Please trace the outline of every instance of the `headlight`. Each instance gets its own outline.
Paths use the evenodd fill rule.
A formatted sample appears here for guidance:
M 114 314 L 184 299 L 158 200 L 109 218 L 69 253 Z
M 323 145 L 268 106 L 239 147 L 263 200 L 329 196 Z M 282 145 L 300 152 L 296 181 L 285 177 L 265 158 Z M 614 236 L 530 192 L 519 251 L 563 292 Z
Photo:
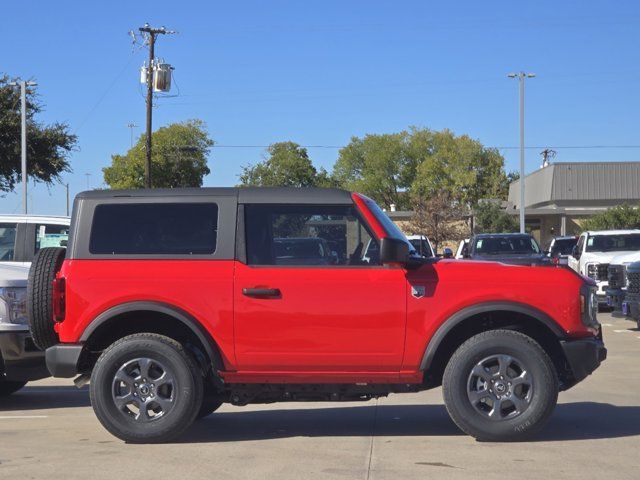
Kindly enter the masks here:
M 586 272 L 587 276 L 593 279 L 597 280 L 598 274 L 598 264 L 596 263 L 590 263 L 586 265 Z
M 26 287 L 7 287 L 5 288 L 0 288 L 0 323 L 10 323 L 24 325 L 28 325 L 28 320 L 26 310 Z
M 581 289 L 580 296 L 580 311 L 582 322 L 585 326 L 594 327 L 598 327 L 599 323 L 597 319 L 598 305 L 598 300 L 596 296 L 596 292 L 594 287 L 585 284 Z

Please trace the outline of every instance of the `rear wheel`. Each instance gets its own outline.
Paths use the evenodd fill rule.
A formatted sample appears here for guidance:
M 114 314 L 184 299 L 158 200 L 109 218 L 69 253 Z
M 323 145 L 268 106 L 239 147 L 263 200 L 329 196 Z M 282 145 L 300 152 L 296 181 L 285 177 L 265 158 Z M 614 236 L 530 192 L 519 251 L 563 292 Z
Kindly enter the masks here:
M 31 335 L 34 342 L 42 351 L 58 343 L 58 338 L 53 325 L 53 281 L 64 260 L 66 249 L 57 247 L 47 247 L 39 250 L 35 257 L 29 270 L 27 292 L 27 314 L 29 319 Z
M 445 370 L 443 381 L 443 393 L 446 407 L 451 417 L 461 430 L 480 440 L 499 441 L 522 440 L 540 430 L 549 418 L 557 402 L 558 390 L 558 381 L 555 367 L 546 353 L 532 338 L 518 332 L 507 330 L 495 330 L 478 334 L 467 341 L 453 354 Z
M 202 404 L 203 392 L 202 376 L 190 354 L 175 340 L 160 335 L 143 333 L 128 336 L 118 341 L 105 350 L 96 363 L 92 373 L 90 392 L 91 403 L 99 420 L 106 429 L 121 440 L 137 443 L 156 443 L 169 441 L 180 435 L 192 424 Z
M 8 396 L 16 392 L 25 386 L 27 382 L 16 381 L 12 381 L 0 380 L 0 397 Z

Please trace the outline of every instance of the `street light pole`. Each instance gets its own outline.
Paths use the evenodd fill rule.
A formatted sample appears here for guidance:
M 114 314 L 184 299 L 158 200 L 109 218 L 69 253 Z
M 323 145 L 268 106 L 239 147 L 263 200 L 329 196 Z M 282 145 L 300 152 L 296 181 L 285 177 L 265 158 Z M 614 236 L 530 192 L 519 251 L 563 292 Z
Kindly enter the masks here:
M 524 131 L 525 79 L 535 77 L 535 74 L 531 73 L 526 73 L 522 71 L 516 74 L 514 73 L 507 74 L 509 78 L 518 78 L 519 84 L 519 107 L 520 139 L 520 177 L 519 181 L 520 187 L 520 203 L 519 207 L 520 221 L 520 233 L 525 233 L 525 154 Z
M 28 210 L 27 195 L 27 135 L 26 90 L 27 86 L 36 86 L 38 83 L 31 81 L 22 81 L 18 82 L 10 82 L 9 85 L 14 86 L 20 86 L 21 104 L 21 165 L 22 187 L 23 213 L 27 214 Z

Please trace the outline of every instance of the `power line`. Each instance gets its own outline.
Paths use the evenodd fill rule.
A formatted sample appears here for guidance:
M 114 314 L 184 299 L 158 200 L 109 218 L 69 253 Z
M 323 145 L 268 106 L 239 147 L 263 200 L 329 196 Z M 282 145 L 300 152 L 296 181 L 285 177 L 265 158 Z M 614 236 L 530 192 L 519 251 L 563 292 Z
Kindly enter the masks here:
M 549 146 L 524 146 L 525 149 L 577 149 L 640 149 L 640 145 L 579 145 Z M 227 145 L 221 144 L 216 144 L 213 148 L 264 148 L 268 148 L 272 145 L 257 145 L 253 144 L 243 145 L 235 145 L 231 144 Z M 305 148 L 338 149 L 345 148 L 347 145 L 300 145 L 300 147 Z M 494 148 L 500 150 L 506 150 L 519 149 L 519 146 L 486 146 L 486 148 Z

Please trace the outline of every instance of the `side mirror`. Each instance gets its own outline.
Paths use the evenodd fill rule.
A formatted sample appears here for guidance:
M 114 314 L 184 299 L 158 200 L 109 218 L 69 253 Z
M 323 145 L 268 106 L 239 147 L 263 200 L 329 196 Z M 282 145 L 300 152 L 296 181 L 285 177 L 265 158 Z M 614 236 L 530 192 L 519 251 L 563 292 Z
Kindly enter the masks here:
M 380 240 L 380 260 L 382 264 L 395 263 L 399 263 L 406 264 L 409 257 L 409 245 L 403 240 L 391 237 L 385 237 Z
M 572 249 L 572 256 L 577 259 L 581 258 L 580 257 L 580 253 L 576 244 Z
M 469 258 L 469 249 L 467 244 L 465 244 L 462 249 L 461 254 L 462 258 Z

